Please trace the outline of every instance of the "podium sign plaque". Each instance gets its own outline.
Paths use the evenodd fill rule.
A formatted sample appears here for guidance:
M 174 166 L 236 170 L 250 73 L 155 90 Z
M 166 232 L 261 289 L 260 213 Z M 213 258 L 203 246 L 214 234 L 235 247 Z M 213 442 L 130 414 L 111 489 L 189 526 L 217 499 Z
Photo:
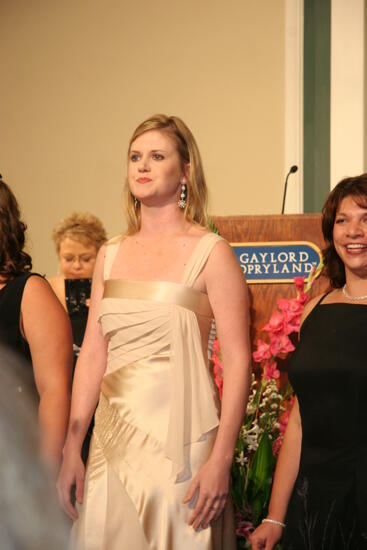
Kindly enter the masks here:
M 320 249 L 314 243 L 303 241 L 296 241 L 292 242 L 240 243 L 231 243 L 233 249 L 248 283 L 250 284 L 271 283 L 292 283 L 295 276 L 302 276 L 307 277 L 313 268 L 317 268 L 320 263 L 322 258 Z
M 307 276 L 313 265 L 319 264 L 324 243 L 321 228 L 321 214 L 299 214 L 295 215 L 233 216 L 223 217 L 215 216 L 211 219 L 221 235 L 231 243 L 249 285 L 251 330 L 251 338 L 253 349 L 263 326 L 267 323 L 280 298 L 292 298 L 296 296 L 296 289 L 293 282 L 294 277 L 301 276 Z M 326 290 L 329 282 L 321 275 L 316 281 L 310 293 L 312 297 Z

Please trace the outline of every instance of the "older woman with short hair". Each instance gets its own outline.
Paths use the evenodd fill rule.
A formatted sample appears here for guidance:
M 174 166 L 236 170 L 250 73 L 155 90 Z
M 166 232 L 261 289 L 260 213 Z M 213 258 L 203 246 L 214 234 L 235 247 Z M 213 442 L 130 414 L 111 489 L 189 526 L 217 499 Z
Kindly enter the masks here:
M 73 212 L 68 216 L 60 220 L 53 230 L 52 235 L 59 261 L 59 268 L 60 274 L 48 280 L 65 309 L 67 309 L 65 297 L 65 279 L 78 279 L 91 278 L 98 251 L 102 245 L 107 239 L 105 230 L 101 221 L 94 215 L 87 212 Z

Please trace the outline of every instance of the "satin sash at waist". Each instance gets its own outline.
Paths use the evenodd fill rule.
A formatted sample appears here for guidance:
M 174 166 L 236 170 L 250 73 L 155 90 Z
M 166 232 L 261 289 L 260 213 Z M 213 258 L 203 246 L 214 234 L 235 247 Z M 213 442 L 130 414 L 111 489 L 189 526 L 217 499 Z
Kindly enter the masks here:
M 181 306 L 192 311 L 197 314 L 210 317 L 213 315 L 211 306 L 207 295 L 204 293 L 190 287 L 178 283 L 162 281 L 132 281 L 117 279 L 109 279 L 105 281 L 103 298 L 111 298 L 134 299 L 148 300 Z

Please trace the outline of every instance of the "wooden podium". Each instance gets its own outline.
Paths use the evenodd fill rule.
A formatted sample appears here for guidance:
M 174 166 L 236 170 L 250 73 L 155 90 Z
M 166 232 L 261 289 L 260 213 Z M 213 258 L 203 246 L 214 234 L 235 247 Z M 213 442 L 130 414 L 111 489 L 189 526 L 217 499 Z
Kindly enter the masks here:
M 306 242 L 313 243 L 320 251 L 324 246 L 324 242 L 321 229 L 321 214 L 301 214 L 297 215 L 280 215 L 211 217 L 220 234 L 232 244 L 241 243 L 289 243 Z M 249 285 L 250 303 L 251 335 L 252 348 L 255 349 L 255 345 L 262 328 L 267 322 L 277 306 L 278 299 L 296 297 L 296 289 L 293 282 L 269 282 L 261 283 L 254 281 L 248 280 Z M 309 294 L 314 296 L 324 291 L 328 286 L 328 282 L 325 277 L 319 276 Z

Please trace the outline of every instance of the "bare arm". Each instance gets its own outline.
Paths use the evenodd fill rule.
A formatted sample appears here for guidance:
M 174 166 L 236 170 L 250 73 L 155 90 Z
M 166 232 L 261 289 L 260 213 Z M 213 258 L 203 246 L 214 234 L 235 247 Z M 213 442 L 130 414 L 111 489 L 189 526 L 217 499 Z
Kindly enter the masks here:
M 284 522 L 288 504 L 298 472 L 299 467 L 302 437 L 302 430 L 298 400 L 295 399 L 289 419 L 281 449 L 279 453 L 273 484 L 271 499 L 269 505 L 269 517 L 278 521 Z
M 99 307 L 103 294 L 104 283 L 103 278 L 103 270 L 105 247 L 102 247 L 98 255 L 95 267 L 92 285 L 90 306 L 87 325 L 82 348 L 76 366 L 73 385 L 71 411 L 68 431 L 63 453 L 64 457 L 58 483 L 59 496 L 64 509 L 73 519 L 77 519 L 77 513 L 70 500 L 71 485 L 76 484 L 76 498 L 78 502 L 82 502 L 84 485 L 84 466 L 81 459 L 81 448 L 99 397 L 101 384 L 106 367 L 107 347 L 98 318 Z
M 213 250 L 204 271 L 207 290 L 216 321 L 217 332 L 222 352 L 224 376 L 221 417 L 216 439 L 210 458 L 191 483 L 185 502 L 191 499 L 197 489 L 199 492 L 199 497 L 189 522 L 197 529 L 201 524 L 204 528 L 213 519 L 218 518 L 225 506 L 229 490 L 230 470 L 239 430 L 244 418 L 249 391 L 251 364 L 249 329 L 248 297 L 246 284 L 239 265 L 228 243 L 220 241 Z
M 274 478 L 268 516 L 272 519 L 283 523 L 285 518 L 289 500 L 292 492 L 299 468 L 302 437 L 302 431 L 298 400 L 296 399 L 292 409 L 277 462 Z M 271 550 L 276 543 L 282 536 L 282 527 L 269 523 L 263 523 L 254 532 L 251 537 L 251 542 L 253 550 Z
M 66 313 L 46 281 L 40 277 L 34 276 L 28 279 L 24 291 L 21 308 L 21 323 L 24 334 L 30 348 L 35 380 L 40 399 L 39 408 L 39 419 L 41 435 L 41 450 L 46 460 L 54 470 L 58 469 L 61 457 L 61 452 L 65 437 L 70 405 L 70 391 L 72 367 L 72 339 L 70 323 Z
M 220 343 L 223 362 L 223 389 L 221 415 L 219 428 L 211 459 L 224 462 L 229 469 L 232 463 L 234 450 L 237 440 L 239 430 L 242 424 L 247 404 L 250 383 L 251 367 L 251 355 L 249 335 L 249 317 L 248 294 L 247 286 L 243 274 L 230 246 L 226 243 L 220 243 L 208 261 L 207 288 L 215 318 L 218 338 Z

